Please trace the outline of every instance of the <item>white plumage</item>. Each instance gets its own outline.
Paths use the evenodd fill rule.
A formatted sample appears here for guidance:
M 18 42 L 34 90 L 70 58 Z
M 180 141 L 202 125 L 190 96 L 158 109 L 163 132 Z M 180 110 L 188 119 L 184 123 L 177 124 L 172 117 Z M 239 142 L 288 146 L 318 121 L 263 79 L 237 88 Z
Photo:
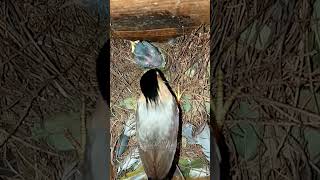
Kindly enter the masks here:
M 153 137 L 157 137 L 157 142 L 164 141 L 167 139 L 172 136 L 172 131 L 171 127 L 177 127 L 179 122 L 178 115 L 174 121 L 171 117 L 175 116 L 174 111 L 172 111 L 173 106 L 174 108 L 174 103 L 173 99 L 172 99 L 165 102 L 160 103 L 156 106 L 149 104 L 144 103 L 144 102 L 139 104 L 138 109 L 139 118 L 137 122 L 137 124 L 139 131 L 138 136 L 139 142 L 143 142 L 147 139 L 149 139 Z M 148 105 L 149 107 L 146 106 Z

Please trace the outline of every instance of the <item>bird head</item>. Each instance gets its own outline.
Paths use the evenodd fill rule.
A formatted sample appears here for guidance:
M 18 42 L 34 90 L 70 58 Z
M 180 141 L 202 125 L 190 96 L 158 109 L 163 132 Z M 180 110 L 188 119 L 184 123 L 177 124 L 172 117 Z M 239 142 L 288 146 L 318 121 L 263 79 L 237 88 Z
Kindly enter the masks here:
M 159 49 L 150 43 L 146 41 L 133 41 L 135 42 L 131 42 L 131 48 L 132 52 L 134 55 L 134 59 L 137 64 L 144 68 L 159 68 L 165 65 L 165 61 L 162 54 L 160 53 Z
M 140 87 L 142 92 L 142 96 L 141 98 L 145 99 L 146 103 L 154 103 L 156 104 L 160 102 L 164 102 L 170 100 L 172 100 L 173 97 L 171 88 L 168 85 L 168 83 L 163 74 L 159 69 L 151 69 L 146 72 L 141 78 L 140 83 Z

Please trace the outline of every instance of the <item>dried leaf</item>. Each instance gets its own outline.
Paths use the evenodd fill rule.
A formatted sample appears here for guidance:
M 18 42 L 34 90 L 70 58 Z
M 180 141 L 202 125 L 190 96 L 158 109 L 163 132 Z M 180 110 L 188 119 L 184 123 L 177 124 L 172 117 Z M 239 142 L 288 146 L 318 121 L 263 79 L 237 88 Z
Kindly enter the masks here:
M 182 108 L 184 112 L 188 112 L 190 111 L 192 107 L 191 102 L 191 96 L 189 95 L 183 95 L 182 98 Z

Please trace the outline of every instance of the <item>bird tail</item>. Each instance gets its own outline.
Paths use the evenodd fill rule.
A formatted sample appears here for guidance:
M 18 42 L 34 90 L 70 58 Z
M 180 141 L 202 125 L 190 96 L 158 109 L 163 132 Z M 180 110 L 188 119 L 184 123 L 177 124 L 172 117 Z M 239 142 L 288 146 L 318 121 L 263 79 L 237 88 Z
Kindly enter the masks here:
M 145 151 L 142 153 L 140 153 L 142 162 L 144 167 L 144 169 L 148 177 L 148 179 L 157 180 L 163 180 L 167 175 L 171 167 L 173 158 L 175 153 L 174 151 L 160 151 L 156 149 L 152 149 L 154 150 Z

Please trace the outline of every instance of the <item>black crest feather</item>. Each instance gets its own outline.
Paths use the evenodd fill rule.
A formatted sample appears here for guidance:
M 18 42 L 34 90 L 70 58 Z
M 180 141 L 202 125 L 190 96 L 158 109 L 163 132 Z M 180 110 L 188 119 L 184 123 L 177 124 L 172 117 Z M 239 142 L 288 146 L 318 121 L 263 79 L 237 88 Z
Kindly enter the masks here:
M 145 72 L 141 78 L 140 82 L 140 86 L 141 90 L 147 101 L 148 102 L 152 102 L 150 101 L 156 102 L 157 99 L 159 95 L 158 92 L 159 91 L 158 78 L 157 80 L 158 73 L 164 82 L 166 82 L 166 81 L 162 72 L 158 69 L 150 69 L 152 70 L 148 70 L 146 73 Z

